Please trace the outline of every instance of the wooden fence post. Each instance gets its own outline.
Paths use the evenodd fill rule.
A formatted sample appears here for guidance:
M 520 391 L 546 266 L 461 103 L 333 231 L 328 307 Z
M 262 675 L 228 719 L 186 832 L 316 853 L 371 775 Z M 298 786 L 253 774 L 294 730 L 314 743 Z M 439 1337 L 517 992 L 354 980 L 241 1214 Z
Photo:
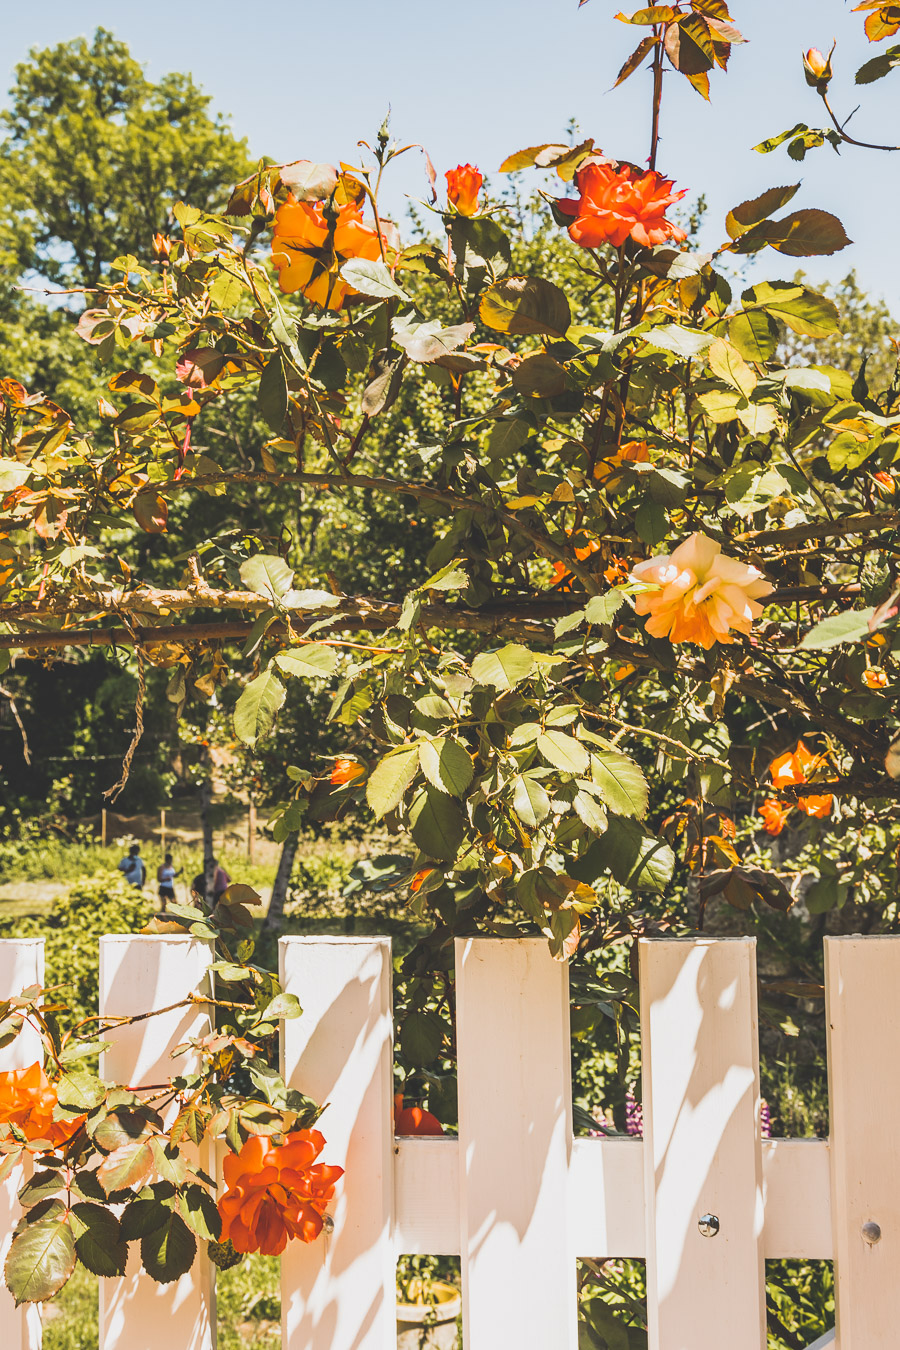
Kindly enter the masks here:
M 707 939 L 640 940 L 640 972 L 649 1350 L 722 1350 L 762 1350 L 766 1336 L 755 938 Z
M 100 1350 L 215 1350 L 214 1271 L 201 1245 L 194 1268 L 172 1284 L 160 1285 L 140 1271 L 137 1251 L 132 1249 L 125 1277 L 100 1280 Z M 100 1014 L 126 1016 L 177 1003 L 189 994 L 209 991 L 210 944 L 190 937 L 117 935 L 100 939 Z M 189 1057 L 172 1060 L 170 1051 L 188 1039 L 208 1034 L 213 1026 L 207 1006 L 188 1005 L 104 1035 L 113 1045 L 102 1055 L 101 1076 L 134 1087 L 163 1082 L 180 1069 L 190 1067 Z
M 334 1229 L 309 1246 L 291 1242 L 282 1258 L 282 1350 L 396 1350 L 395 1254 L 393 1247 L 393 1184 L 391 974 L 391 946 L 388 938 L 325 937 L 280 939 L 280 971 L 284 990 L 297 995 L 304 1009 L 303 1016 L 283 1024 L 283 1070 L 286 1083 L 327 1105 L 319 1124 L 327 1142 L 322 1160 L 345 1167 L 332 1207 Z
M 0 1000 L 20 995 L 28 986 L 44 984 L 44 941 L 36 939 L 0 939 Z M 41 1317 L 39 1305 L 27 1305 L 16 1309 L 13 1298 L 0 1277 L 0 1344 L 4 1350 L 41 1350 Z M 3 1268 L 12 1240 L 12 1232 L 22 1212 L 16 1195 L 28 1174 L 18 1165 L 7 1178 L 0 1183 L 0 1272 Z M 25 1068 L 44 1057 L 39 1031 L 26 1025 L 14 1042 L 0 1050 L 0 1071 Z
M 495 1350 L 502 1345 L 524 1350 L 571 1350 L 577 1345 L 576 1255 L 570 1239 L 569 1164 L 572 1148 L 571 1082 L 567 967 L 551 958 L 545 939 L 457 939 L 456 960 L 461 1255 L 463 1284 L 463 1327 L 466 1350 Z
M 895 936 L 856 936 L 825 938 L 826 1023 L 828 1043 L 831 1160 L 837 1342 L 842 1350 L 887 1350 L 897 1345 L 900 1322 L 900 1282 L 896 1276 L 900 1257 L 900 1137 L 896 1126 L 900 1092 L 900 939 Z

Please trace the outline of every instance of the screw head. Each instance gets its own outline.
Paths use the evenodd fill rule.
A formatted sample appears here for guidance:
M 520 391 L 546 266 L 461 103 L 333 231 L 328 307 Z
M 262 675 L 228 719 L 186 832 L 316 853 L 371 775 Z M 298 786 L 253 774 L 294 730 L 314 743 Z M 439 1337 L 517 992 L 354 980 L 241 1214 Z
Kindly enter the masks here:
M 720 1222 L 717 1216 L 708 1213 L 701 1216 L 698 1222 L 698 1228 L 701 1234 L 706 1237 L 713 1237 L 718 1234 L 720 1226 Z
M 880 1241 L 882 1236 L 882 1231 L 879 1224 L 873 1221 L 869 1221 L 862 1225 L 861 1232 L 864 1239 L 868 1244 L 873 1245 Z
M 330 1213 L 326 1213 L 323 1217 L 323 1230 L 326 1236 L 330 1236 L 334 1230 L 334 1220 Z

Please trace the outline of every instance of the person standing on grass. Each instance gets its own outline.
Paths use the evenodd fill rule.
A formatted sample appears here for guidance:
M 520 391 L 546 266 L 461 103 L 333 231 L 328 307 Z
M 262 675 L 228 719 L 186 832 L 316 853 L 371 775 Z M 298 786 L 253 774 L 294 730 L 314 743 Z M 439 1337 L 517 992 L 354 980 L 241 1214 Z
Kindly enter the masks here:
M 174 879 L 182 874 L 183 868 L 176 871 L 173 864 L 173 858 L 171 854 L 166 854 L 163 862 L 157 869 L 158 892 L 160 903 L 161 912 L 166 913 L 167 902 L 175 902 Z
M 137 888 L 142 889 L 145 883 L 147 873 L 144 862 L 140 855 L 140 845 L 136 843 L 130 846 L 128 853 L 118 864 L 118 870 L 122 871 L 129 883 Z
M 215 868 L 213 884 L 213 903 L 217 904 L 223 894 L 230 884 L 231 880 L 228 874 L 218 861 L 217 859 L 213 859 L 213 864 Z

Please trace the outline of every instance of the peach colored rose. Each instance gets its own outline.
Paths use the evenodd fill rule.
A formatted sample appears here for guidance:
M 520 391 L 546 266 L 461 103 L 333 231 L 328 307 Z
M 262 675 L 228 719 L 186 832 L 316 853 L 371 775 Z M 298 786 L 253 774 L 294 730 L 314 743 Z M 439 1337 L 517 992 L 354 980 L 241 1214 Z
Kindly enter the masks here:
M 646 628 L 648 635 L 659 638 L 666 637 L 674 644 L 692 642 L 709 649 L 716 643 L 732 643 L 735 633 L 750 634 L 752 622 L 763 612 L 758 600 L 774 589 L 758 569 L 723 555 L 719 544 L 698 531 L 681 543 L 670 556 L 654 557 L 633 567 L 631 578 L 654 587 L 636 596 L 635 607 L 637 614 L 649 616 Z

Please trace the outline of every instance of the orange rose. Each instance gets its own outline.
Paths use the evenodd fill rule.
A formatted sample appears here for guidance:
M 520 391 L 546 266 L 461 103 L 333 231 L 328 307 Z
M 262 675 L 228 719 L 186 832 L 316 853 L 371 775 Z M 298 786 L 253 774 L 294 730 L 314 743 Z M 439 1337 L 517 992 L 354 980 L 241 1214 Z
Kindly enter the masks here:
M 341 1167 L 314 1163 L 326 1141 L 318 1130 L 300 1130 L 283 1137 L 283 1142 L 277 1145 L 268 1137 L 252 1136 L 237 1154 L 227 1154 L 224 1161 L 224 1176 L 227 1189 L 217 1203 L 222 1222 L 221 1242 L 230 1240 L 239 1253 L 260 1252 L 267 1255 L 281 1255 L 291 1237 L 310 1243 L 320 1234 L 327 1205 L 334 1195 L 334 1184 L 344 1174 Z
M 594 468 L 593 476 L 596 481 L 603 482 L 613 474 L 614 470 L 629 462 L 649 462 L 649 452 L 645 442 L 631 441 L 618 448 L 615 454 L 610 457 L 599 460 Z
M 791 809 L 790 805 L 771 798 L 764 801 L 759 810 L 759 814 L 762 819 L 766 832 L 773 836 L 779 835 L 784 828 Z
M 892 475 L 885 471 L 876 471 L 872 476 L 883 492 L 889 495 L 893 495 L 896 491 L 896 484 Z
M 651 558 L 633 567 L 632 577 L 652 588 L 636 597 L 635 610 L 638 615 L 649 615 L 646 632 L 656 638 L 667 637 L 674 644 L 692 642 L 709 649 L 716 643 L 733 643 L 733 631 L 749 635 L 753 620 L 761 614 L 763 607 L 757 601 L 774 589 L 758 569 L 722 555 L 719 544 L 698 532 L 679 545 L 670 556 Z
M 330 783 L 334 785 L 345 785 L 360 777 L 365 776 L 366 770 L 364 766 L 357 761 L 344 757 L 337 757 L 334 762 L 334 766 L 330 778 Z
M 396 1135 L 441 1136 L 445 1133 L 442 1125 L 432 1113 L 418 1106 L 403 1108 L 403 1094 L 397 1094 L 395 1098 L 395 1112 L 394 1131 Z
M 823 757 L 812 753 L 800 739 L 795 751 L 786 753 L 772 761 L 769 770 L 773 784 L 777 787 L 787 784 L 798 784 L 808 781 L 812 775 L 824 762 Z M 811 817 L 824 818 L 831 814 L 833 803 L 833 796 L 829 794 L 803 796 L 796 802 L 799 809 Z
M 477 212 L 479 193 L 483 183 L 483 177 L 477 167 L 466 163 L 446 172 L 448 203 L 456 208 L 458 213 L 465 216 L 472 216 Z
M 574 242 L 584 248 L 595 248 L 608 242 L 619 248 L 629 238 L 646 248 L 671 240 L 681 243 L 686 237 L 685 232 L 664 217 L 666 209 L 684 196 L 686 191 L 672 192 L 673 182 L 653 170 L 644 171 L 629 165 L 619 167 L 609 162 L 588 164 L 576 174 L 575 183 L 581 195 L 578 199 L 565 198 L 557 201 L 558 210 L 574 220 L 567 230 Z
M 46 1076 L 38 1061 L 27 1068 L 0 1072 L 0 1124 L 15 1125 L 29 1141 L 42 1140 L 56 1147 L 68 1142 L 86 1118 L 83 1114 L 73 1119 L 54 1120 L 54 1112 L 58 1104 L 57 1092 Z
M 888 682 L 888 678 L 886 672 L 880 669 L 867 669 L 862 676 L 863 683 L 870 689 L 875 690 L 885 688 Z
M 299 291 L 311 302 L 327 309 L 339 310 L 348 296 L 357 294 L 340 276 L 340 267 L 350 258 L 378 259 L 381 255 L 378 231 L 362 223 L 362 209 L 353 201 L 338 208 L 336 220 L 327 218 L 320 202 L 297 202 L 290 193 L 288 199 L 277 209 L 272 242 L 272 262 L 278 272 L 280 289 L 288 293 Z

